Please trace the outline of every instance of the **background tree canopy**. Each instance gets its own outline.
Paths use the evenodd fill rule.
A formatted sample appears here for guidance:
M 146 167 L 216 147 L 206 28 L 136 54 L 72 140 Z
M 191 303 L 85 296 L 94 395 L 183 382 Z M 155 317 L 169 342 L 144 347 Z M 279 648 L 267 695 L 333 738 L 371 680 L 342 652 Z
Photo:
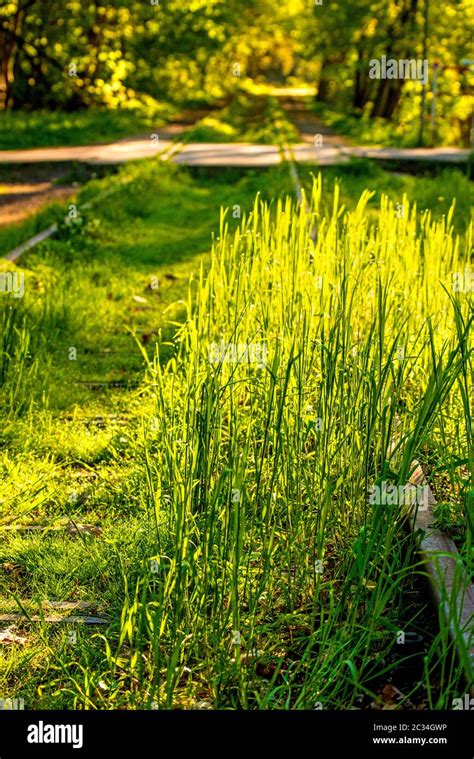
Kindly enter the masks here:
M 468 139 L 472 106 L 472 70 L 463 61 L 470 57 L 469 41 L 472 37 L 473 0 L 449 0 L 442 5 L 424 0 L 357 0 L 357 4 L 326 0 L 319 6 L 304 0 L 177 0 L 112 0 L 106 3 L 71 0 L 17 0 L 0 3 L 0 109 L 52 109 L 73 110 L 88 107 L 124 108 L 151 107 L 155 101 L 191 102 L 226 97 L 239 88 L 246 77 L 256 82 L 291 83 L 310 83 L 317 86 L 317 100 L 344 114 L 349 108 L 368 118 L 380 117 L 402 123 L 412 120 L 419 106 L 420 83 L 401 80 L 370 80 L 369 63 L 372 57 L 423 58 L 424 24 L 427 16 L 426 56 L 430 65 L 429 102 L 435 64 L 438 64 L 437 89 L 437 111 L 455 140 Z

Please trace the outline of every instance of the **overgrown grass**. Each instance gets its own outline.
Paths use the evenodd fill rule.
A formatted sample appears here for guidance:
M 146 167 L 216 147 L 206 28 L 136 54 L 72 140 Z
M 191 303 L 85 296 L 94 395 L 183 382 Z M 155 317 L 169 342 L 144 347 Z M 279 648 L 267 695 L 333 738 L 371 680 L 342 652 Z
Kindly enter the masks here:
M 336 132 L 344 136 L 354 145 L 367 145 L 381 147 L 416 147 L 418 138 L 417 124 L 413 122 L 400 124 L 389 120 L 349 111 L 343 113 L 334 110 L 328 105 L 312 101 L 311 105 L 315 113 L 329 126 Z
M 342 168 L 340 187 L 331 173 L 308 186 L 309 211 L 284 196 L 292 190 L 285 166 L 263 173 L 194 174 L 147 161 L 83 188 L 82 201 L 112 186 L 118 188 L 76 224 L 62 225 L 59 236 L 23 258 L 26 297 L 3 304 L 7 350 L 3 350 L 1 494 L 0 524 L 60 524 L 69 519 L 102 525 L 102 537 L 6 532 L 0 557 L 4 608 L 15 601 L 89 600 L 93 610 L 111 618 L 102 635 L 80 626 L 73 641 L 62 626 L 23 624 L 29 642 L 0 651 L 0 689 L 5 696 L 24 697 L 28 706 L 50 708 L 364 708 L 384 706 L 381 691 L 390 678 L 403 692 L 399 707 L 448 707 L 465 687 L 444 625 L 427 633 L 420 609 L 406 604 L 403 590 L 424 572 L 404 531 L 406 505 L 371 503 L 369 493 L 375 484 L 405 485 L 413 459 L 449 436 L 448 422 L 459 431 L 450 451 L 464 457 L 470 445 L 471 341 L 472 293 L 452 292 L 453 273 L 464 269 L 473 243 L 463 204 L 444 218 L 441 206 L 422 214 L 413 206 L 417 181 L 392 186 L 393 200 L 358 192 L 363 176 Z M 408 660 L 397 640 L 401 629 L 425 633 L 423 655 Z M 428 204 L 444 180 L 423 180 Z M 89 386 L 96 379 L 123 383 L 121 388 Z M 378 191 L 378 172 L 364 181 Z M 218 204 L 230 208 L 219 221 Z
M 419 113 L 415 119 L 409 118 L 388 119 L 370 116 L 370 111 L 362 112 L 349 109 L 344 112 L 335 110 L 329 105 L 308 100 L 308 104 L 321 119 L 337 133 L 344 136 L 354 145 L 364 145 L 382 147 L 400 147 L 411 148 L 419 146 Z M 424 146 L 429 147 L 435 147 L 444 146 L 469 148 L 468 140 L 461 141 L 457 128 L 452 124 L 444 123 L 438 119 L 436 126 L 436 132 L 433 136 L 431 125 L 426 118 L 424 137 Z
M 71 112 L 49 111 L 21 111 L 3 112 L 0 117 L 0 150 L 27 149 L 27 148 L 84 145 L 106 142 L 129 136 L 135 136 L 161 126 L 171 117 L 173 112 L 170 106 L 157 104 L 151 109 L 93 109 Z
M 73 377 L 84 381 L 95 378 L 118 381 L 141 366 L 141 360 L 132 333 L 138 334 L 143 343 L 153 345 L 163 320 L 163 311 L 187 292 L 188 277 L 210 245 L 210 230 L 218 217 L 219 203 L 214 197 L 216 183 L 212 181 L 192 182 L 185 173 L 156 161 L 124 168 L 116 175 L 90 182 L 79 194 L 76 202 L 79 209 L 88 201 L 93 201 L 92 208 L 79 212 L 77 220 L 66 224 L 64 207 L 54 206 L 16 227 L 1 230 L 0 251 L 5 254 L 11 247 L 53 222 L 60 224 L 56 236 L 41 246 L 42 255 L 35 249 L 22 257 L 22 272 L 26 277 L 25 299 L 10 298 L 5 318 L 8 314 L 9 333 L 15 335 L 26 329 L 32 354 L 49 358 L 41 362 L 42 381 L 35 376 L 28 387 L 23 383 L 22 400 L 38 398 L 36 389 L 47 383 L 56 408 L 71 404 L 69 380 Z M 292 185 L 282 166 L 266 176 L 263 183 L 252 173 L 240 180 L 237 174 L 230 186 L 220 185 L 219 196 L 245 212 L 259 186 L 270 195 L 280 186 L 289 190 Z M 68 347 L 77 348 L 77 361 L 66 360 Z M 14 270 L 14 265 L 4 262 L 0 266 L 4 270 Z M 30 260 L 35 262 L 33 272 L 28 271 Z M 76 386 L 79 400 L 85 396 Z M 11 402 L 10 410 L 19 408 Z
M 157 432 L 147 434 L 147 467 L 155 486 L 151 508 L 157 524 L 173 537 L 173 550 L 156 543 L 157 578 L 144 561 L 142 578 L 127 606 L 126 618 L 134 622 L 121 635 L 136 654 L 151 647 L 143 667 L 151 685 L 147 696 L 167 708 L 193 696 L 201 680 L 213 707 L 274 708 L 348 708 L 368 692 L 393 646 L 400 592 L 413 560 L 402 538 L 403 504 L 369 506 L 368 490 L 385 479 L 404 486 L 417 456 L 461 374 L 472 314 L 469 301 L 455 304 L 467 322 L 462 335 L 453 330 L 453 305 L 443 289 L 465 254 L 452 237 L 449 220 L 433 224 L 427 214 L 420 220 L 408 207 L 406 219 L 397 219 L 393 205 L 383 199 L 377 226 L 370 228 L 364 211 L 370 193 L 363 194 L 355 211 L 344 217 L 335 194 L 332 212 L 321 214 L 321 184 L 315 184 L 309 214 L 288 202 L 277 206 L 274 219 L 267 206 L 258 204 L 237 233 L 230 235 L 223 222 L 209 275 L 200 279 L 196 297 L 188 300 L 188 321 L 179 334 L 177 359 L 163 369 L 158 360 L 149 368 L 156 391 Z M 425 676 L 429 696 L 440 644 L 447 664 L 449 643 L 444 631 L 427 657 Z M 450 690 L 459 682 L 454 670 L 432 705 L 449 704 Z M 260 361 L 252 360 L 240 346 L 258 346 Z M 316 222 L 317 243 L 310 242 L 309 229 Z M 115 673 L 119 650 L 107 661 Z M 401 441 L 395 454 L 390 449 L 396 433 Z M 417 299 L 407 302 L 405 294 L 415 291 Z M 215 344 L 224 346 L 216 359 Z
M 236 95 L 229 104 L 220 111 L 204 118 L 185 133 L 184 138 L 185 142 L 246 142 L 260 144 L 273 144 L 280 145 L 297 142 L 299 138 L 297 130 L 287 117 L 276 97 L 263 94 L 259 95 L 242 92 Z
M 364 159 L 353 159 L 349 164 L 325 168 L 322 172 L 323 188 L 323 201 L 327 210 L 331 206 L 335 181 L 339 184 L 341 201 L 347 208 L 351 209 L 366 187 L 370 187 L 372 194 L 367 203 L 366 213 L 372 222 L 377 220 L 382 195 L 387 195 L 393 202 L 396 207 L 396 213 L 405 214 L 404 203 L 415 204 L 419 212 L 429 211 L 435 219 L 447 218 L 454 201 L 455 213 L 450 215 L 455 231 L 464 234 L 472 219 L 472 211 L 474 204 L 474 185 L 465 174 L 456 169 L 439 167 L 433 170 L 432 175 L 423 173 L 421 166 L 415 174 L 401 173 L 384 170 L 377 162 Z M 313 180 L 313 175 L 321 170 L 316 166 L 301 164 L 298 169 L 301 179 L 309 193 Z

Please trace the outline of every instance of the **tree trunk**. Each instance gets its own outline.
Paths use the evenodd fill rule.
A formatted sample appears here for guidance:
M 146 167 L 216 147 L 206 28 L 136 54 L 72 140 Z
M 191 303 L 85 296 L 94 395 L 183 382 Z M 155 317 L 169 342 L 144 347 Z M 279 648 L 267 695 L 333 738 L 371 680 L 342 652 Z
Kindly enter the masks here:
M 318 85 L 318 91 L 316 97 L 316 102 L 320 102 L 327 103 L 330 92 L 331 77 L 326 73 L 332 64 L 345 62 L 345 54 L 337 54 L 335 55 L 330 55 L 323 58 L 320 71 L 320 75 Z
M 368 84 L 367 69 L 362 52 L 359 48 L 358 53 L 358 58 L 356 66 L 355 83 L 353 102 L 354 108 L 362 109 L 368 100 Z
M 373 117 L 379 117 L 388 119 L 392 118 L 394 112 L 399 102 L 403 88 L 404 80 L 397 79 L 389 80 L 385 79 L 380 81 L 375 97 L 371 115 Z
M 388 94 L 383 115 L 386 119 L 391 119 L 399 103 L 403 88 L 404 81 L 391 82 Z
M 408 26 L 412 26 L 415 22 L 418 3 L 418 0 L 408 0 L 403 6 L 400 15 L 395 22 L 388 27 L 387 32 L 387 37 L 390 41 L 385 53 L 388 59 L 393 58 L 397 59 L 410 57 L 401 54 L 402 49 L 407 46 L 402 43 Z M 399 102 L 404 84 L 404 80 L 396 79 L 391 80 L 381 80 L 377 89 L 371 114 L 373 117 L 391 118 Z
M 15 12 L 0 30 L 0 110 L 5 110 L 9 109 L 13 106 L 12 93 L 12 87 L 14 79 L 14 73 L 15 59 L 18 48 L 18 43 L 17 39 L 20 34 L 23 21 L 27 8 L 32 4 L 31 0 L 24 5 L 18 0 Z
M 0 57 L 0 110 L 5 110 L 11 107 L 11 89 L 13 81 L 13 76 L 14 62 L 16 50 L 16 42 L 14 37 L 9 34 L 10 30 L 6 30 L 0 34 L 0 48 L 1 52 Z M 18 11 L 13 21 L 13 30 L 17 25 Z
M 327 100 L 329 85 L 329 80 L 325 74 L 329 64 L 329 60 L 326 58 L 324 58 L 321 65 L 319 80 L 318 85 L 318 89 L 316 97 L 316 101 L 325 103 Z

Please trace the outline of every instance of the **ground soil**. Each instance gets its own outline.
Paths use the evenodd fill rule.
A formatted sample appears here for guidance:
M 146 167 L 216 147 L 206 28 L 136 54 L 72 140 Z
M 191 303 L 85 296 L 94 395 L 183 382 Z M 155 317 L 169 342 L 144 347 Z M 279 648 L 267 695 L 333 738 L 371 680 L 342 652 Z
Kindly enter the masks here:
M 290 98 L 283 99 L 281 104 L 291 120 L 299 131 L 303 142 L 314 144 L 315 135 L 319 134 L 322 135 L 324 147 L 345 147 L 350 145 L 349 141 L 344 137 L 335 133 L 331 128 L 323 123 L 315 114 L 308 110 L 307 106 L 298 98 Z

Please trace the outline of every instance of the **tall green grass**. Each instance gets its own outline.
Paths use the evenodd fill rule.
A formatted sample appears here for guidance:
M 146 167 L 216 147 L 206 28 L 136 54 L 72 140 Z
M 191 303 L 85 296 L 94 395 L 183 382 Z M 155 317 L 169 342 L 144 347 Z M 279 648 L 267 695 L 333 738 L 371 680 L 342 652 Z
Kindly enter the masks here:
M 144 352 L 155 410 L 144 422 L 139 448 L 148 480 L 148 530 L 154 537 L 154 549 L 132 572 L 123 570 L 124 603 L 120 622 L 97 640 L 104 654 L 93 670 L 62 657 L 57 681 L 66 684 L 76 707 L 187 707 L 286 709 L 350 708 L 375 698 L 377 690 L 394 671 L 394 652 L 404 658 L 396 636 L 417 621 L 407 616 L 402 592 L 415 573 L 424 574 L 405 526 L 408 506 L 371 504 L 370 489 L 383 481 L 403 486 L 410 477 L 413 462 L 441 423 L 448 404 L 461 413 L 472 380 L 469 376 L 472 294 L 452 295 L 452 273 L 462 270 L 472 248 L 472 227 L 463 240 L 454 234 L 451 213 L 437 222 L 404 199 L 402 213 L 383 196 L 376 224 L 368 220 L 369 191 L 364 192 L 354 210 L 345 212 L 336 186 L 331 210 L 323 211 L 321 178 L 316 179 L 307 205 L 297 206 L 289 197 L 272 207 L 258 199 L 237 230 L 230 233 L 224 211 L 209 270 L 190 282 L 185 324 L 178 324 L 173 359 L 160 361 L 163 343 L 152 363 Z M 429 706 L 450 708 L 453 696 L 465 687 L 444 625 L 425 652 L 419 676 L 404 695 L 401 707 L 422 688 Z

